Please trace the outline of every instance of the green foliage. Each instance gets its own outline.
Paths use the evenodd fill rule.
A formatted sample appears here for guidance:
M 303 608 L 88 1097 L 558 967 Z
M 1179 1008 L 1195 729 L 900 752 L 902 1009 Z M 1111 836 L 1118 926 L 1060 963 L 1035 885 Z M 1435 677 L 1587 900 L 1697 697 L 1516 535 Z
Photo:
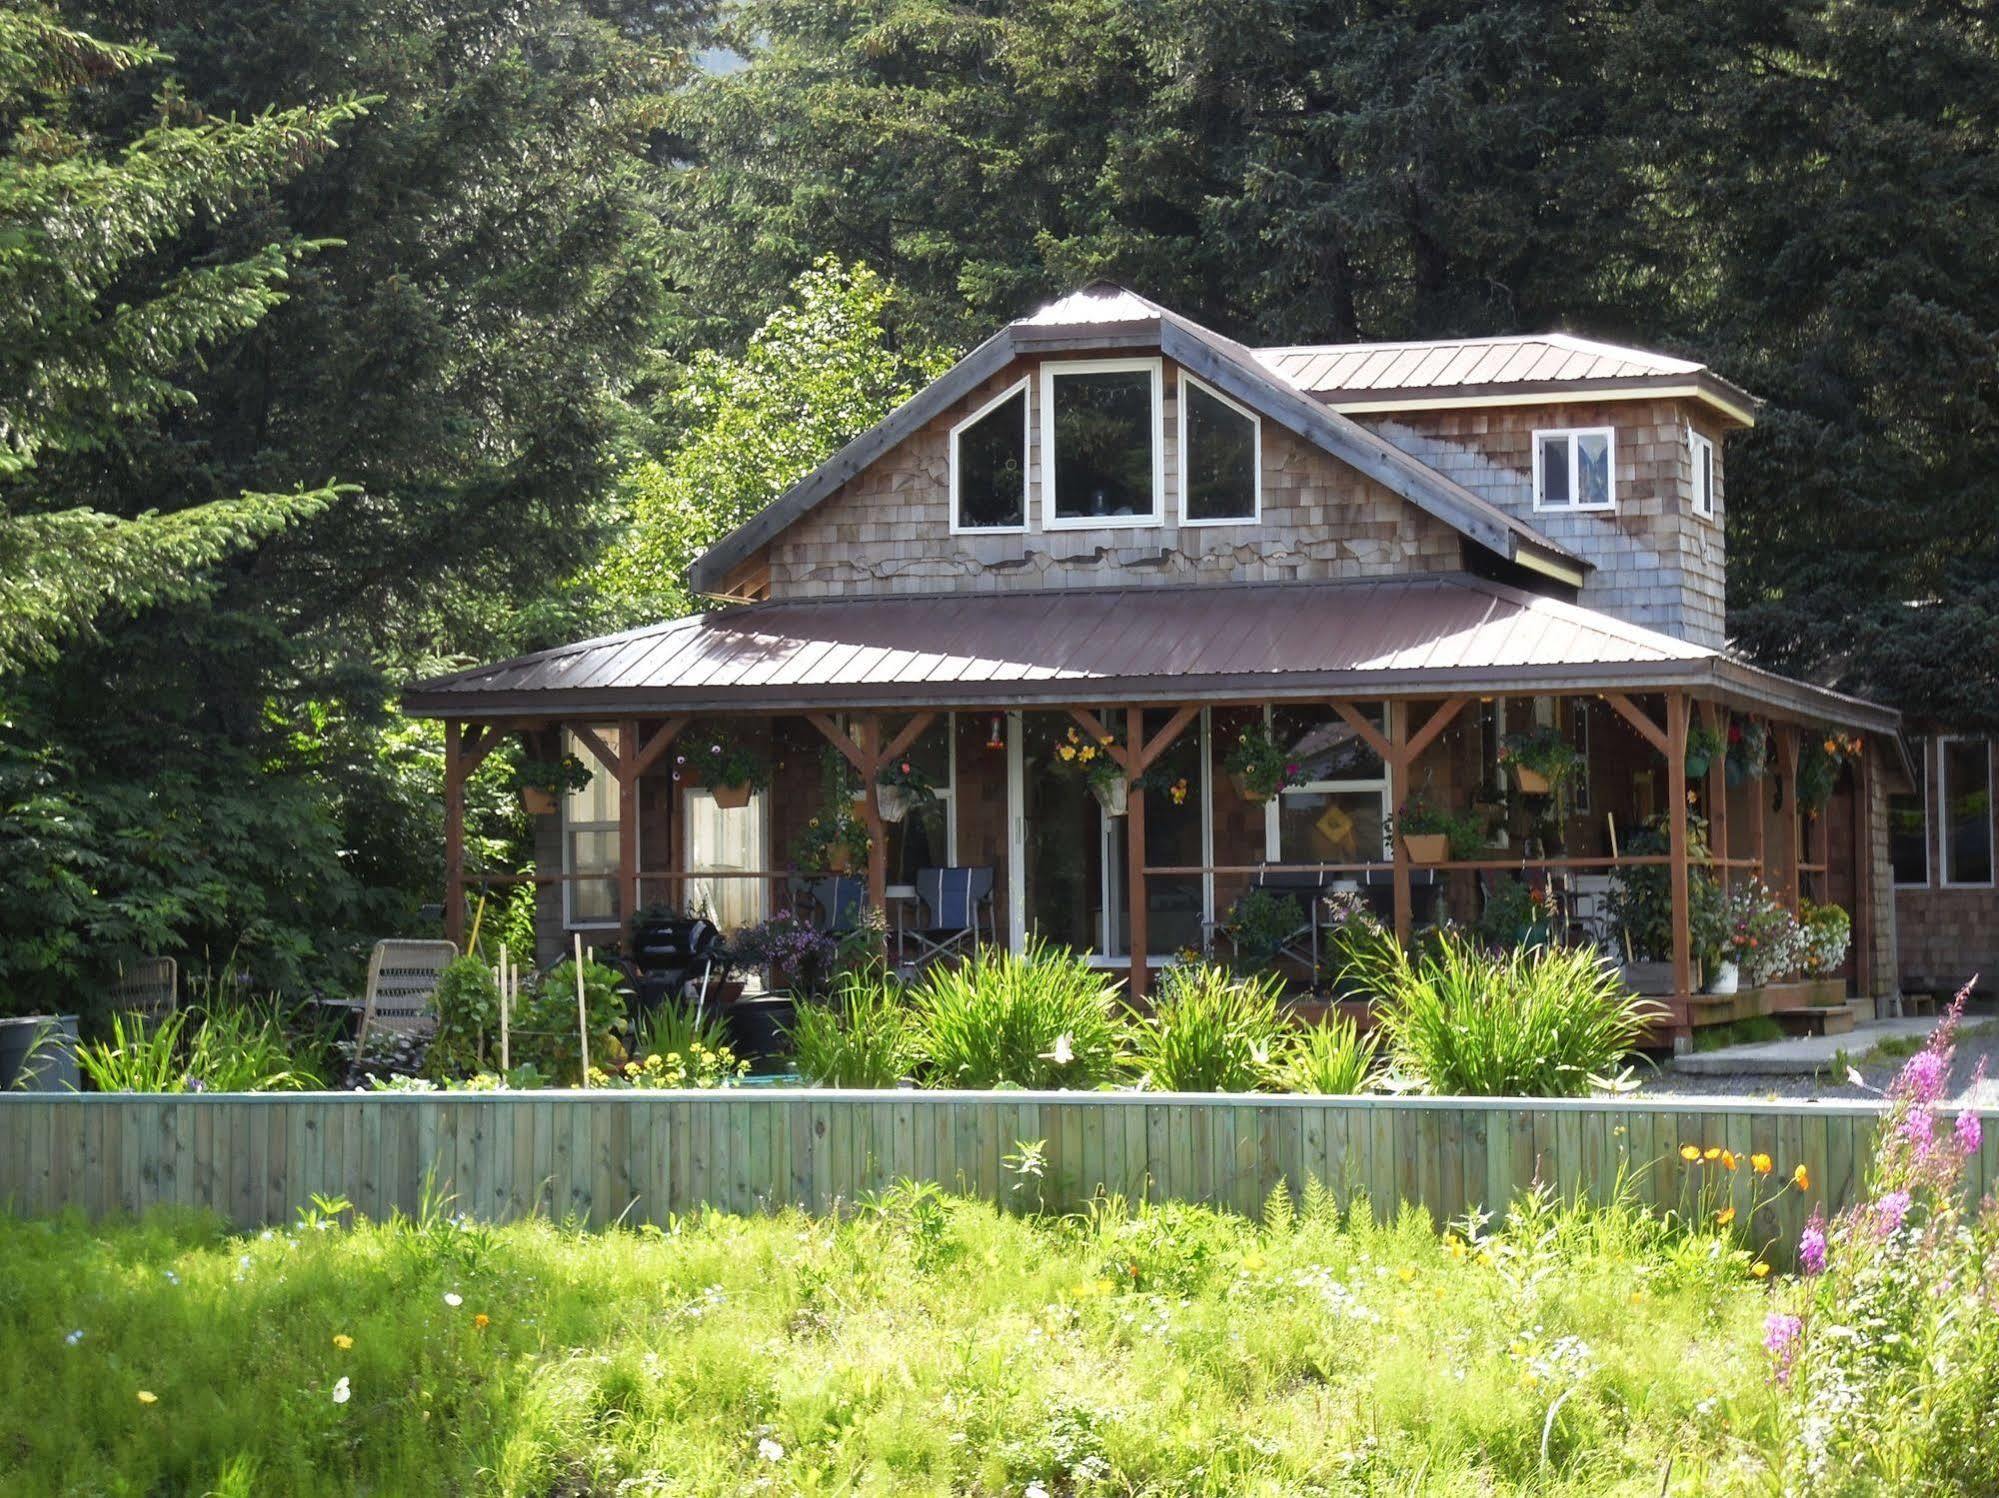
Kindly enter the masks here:
M 605 1066 L 593 1064 L 589 1073 L 589 1086 L 617 1090 L 703 1090 L 733 1087 L 749 1072 L 749 1062 L 738 1059 L 727 1045 L 714 1050 L 697 1040 L 684 1050 L 671 1052 L 646 1052 L 641 1056 Z
M 78 1064 L 86 1080 L 96 1091 L 170 1093 L 295 1091 L 321 1088 L 324 1083 L 299 1056 L 276 1006 L 230 1005 L 201 1010 L 181 1009 L 155 1023 L 131 1015 L 112 1014 L 106 1038 L 78 1047 Z
M 519 1004 L 510 1018 L 509 1056 L 516 1065 L 529 1065 L 555 1085 L 576 1086 L 583 1080 L 576 970 L 574 959 L 562 962 L 535 982 L 524 984 Z M 626 1028 L 625 977 L 614 968 L 586 960 L 584 967 L 584 1008 L 588 1021 L 589 1056 L 593 1067 L 607 1068 L 623 1063 L 624 1051 L 616 1036 Z
M 1231 906 L 1223 925 L 1232 947 L 1236 964 L 1243 969 L 1252 971 L 1269 966 L 1277 961 L 1287 942 L 1307 923 L 1303 908 L 1295 896 L 1254 886 L 1242 894 Z
M 775 1490 L 988 1493 L 1302 1493 L 1318 1489 L 1550 1498 L 1656 1493 L 1667 1465 L 1711 1498 L 1745 1498 L 1768 1489 L 1764 1460 L 1783 1437 L 1757 1345 L 1771 1298 L 1752 1278 L 1695 1273 L 1718 1239 L 1671 1237 L 1642 1213 L 1527 1206 L 1475 1238 L 1444 1237 L 1413 1215 L 1381 1227 L 1316 1184 L 1268 1223 L 1179 1203 L 1112 1202 L 1073 1218 L 1015 1214 L 918 1185 L 894 1186 L 840 1217 L 703 1213 L 593 1234 L 555 1220 L 459 1225 L 448 1196 L 387 1223 L 300 1202 L 325 1227 L 229 1235 L 210 1217 L 162 1212 L 135 1223 L 1 1219 L 0 1436 L 17 1490 L 298 1495 L 599 1491 L 660 1471 L 688 1498 L 722 1498 L 769 1474 Z
M 576 754 L 565 754 L 554 760 L 520 759 L 513 768 L 512 781 L 515 789 L 537 789 L 558 796 L 567 792 L 584 790 L 592 783 L 593 772 Z
M 1705 779 L 1711 766 L 1726 753 L 1726 744 L 1720 731 L 1706 723 L 1699 723 L 1689 727 L 1684 758 L 1685 774 L 1691 782 Z
M 1084 956 L 1035 942 L 1021 955 L 985 946 L 960 964 L 933 964 L 911 991 L 928 1085 L 964 1088 L 1085 1089 L 1110 1084 L 1123 1062 L 1124 1038 L 1116 981 L 1090 966 Z
M 679 439 L 669 456 L 637 465 L 622 480 L 629 528 L 601 564 L 596 582 L 621 616 L 645 621 L 682 616 L 694 608 L 682 582 L 687 565 L 712 542 L 756 513 L 800 478 L 915 392 L 949 362 L 923 344 L 891 338 L 887 320 L 894 299 L 889 284 L 862 263 L 851 268 L 826 260 L 788 274 L 790 305 L 771 313 L 737 356 L 703 348 L 667 400 L 666 420 Z
M 1582 757 L 1572 741 L 1556 727 L 1544 726 L 1529 731 L 1510 734 L 1504 739 L 1500 757 L 1502 764 L 1540 774 L 1550 782 L 1548 794 L 1560 799 L 1565 788 L 1583 768 Z
M 788 1034 L 795 1066 L 801 1076 L 814 1085 L 853 1088 L 894 1088 L 912 1074 L 918 1062 L 917 1027 L 905 993 L 895 981 L 852 971 L 836 978 L 830 998 L 823 1002 L 800 1000 Z
M 1298 776 L 1298 766 L 1288 761 L 1284 751 L 1275 741 L 1266 722 L 1258 716 L 1242 728 L 1224 760 L 1225 772 L 1240 779 L 1247 794 L 1254 800 L 1267 801 Z
M 1174 1092 L 1250 1092 L 1271 1088 L 1293 1032 L 1279 1008 L 1281 981 L 1271 975 L 1239 976 L 1223 968 L 1204 963 L 1166 968 L 1161 972 L 1150 1012 L 1133 1017 L 1130 1027 L 1132 1062 L 1145 1087 Z
M 771 769 L 768 757 L 745 746 L 728 730 L 716 728 L 700 728 L 686 735 L 676 747 L 676 774 L 691 783 L 713 787 L 748 787 L 753 790 L 765 789 L 770 785 Z
M 1474 812 L 1458 812 L 1430 804 L 1418 796 L 1404 803 L 1394 818 L 1394 832 L 1398 835 L 1443 835 L 1447 840 L 1449 857 L 1453 859 L 1475 859 L 1487 846 L 1486 818 Z
M 498 1056 L 500 1020 L 500 998 L 498 982 L 492 969 L 478 956 L 461 956 L 445 966 L 439 975 L 433 999 L 437 1014 L 437 1026 L 425 1059 L 425 1070 L 433 1077 L 455 1076 L 479 1071 Z
M 1285 1056 L 1280 1077 L 1282 1091 L 1333 1096 L 1359 1095 L 1369 1090 L 1378 1077 L 1382 1036 L 1377 1030 L 1362 1034 L 1356 1020 L 1331 1012 L 1318 1022 L 1301 1025 Z
M 1501 880 L 1488 896 L 1476 926 L 1481 939 L 1492 946 L 1522 946 L 1548 943 L 1551 935 L 1552 913 L 1544 890 L 1532 886 L 1524 879 L 1505 878 Z
M 1584 1096 L 1594 1087 L 1613 1085 L 1658 1008 L 1631 995 L 1591 948 L 1533 948 L 1488 955 L 1459 938 L 1445 936 L 1417 959 L 1392 948 L 1380 950 L 1366 978 L 1379 999 L 1376 1016 L 1397 1070 L 1421 1082 L 1429 1093 L 1458 1096 Z
M 1614 870 L 1606 907 L 1611 920 L 1629 941 L 1630 955 L 1638 961 L 1669 961 L 1672 956 L 1672 903 L 1670 869 L 1664 863 L 1638 866 L 1622 865 Z M 1726 933 L 1721 890 L 1712 873 L 1698 865 L 1708 857 L 1705 820 L 1688 814 L 1689 879 L 1689 916 L 1691 948 L 1695 956 L 1710 963 L 1722 956 Z M 1662 816 L 1627 835 L 1623 851 L 1634 856 L 1657 856 L 1669 851 L 1670 833 Z
M 711 1005 L 698 1015 L 693 1005 L 677 999 L 665 999 L 640 1016 L 634 1027 L 632 1050 L 635 1056 L 688 1054 L 697 1047 L 716 1054 L 729 1050 L 729 1029 L 726 1017 L 720 1006 Z

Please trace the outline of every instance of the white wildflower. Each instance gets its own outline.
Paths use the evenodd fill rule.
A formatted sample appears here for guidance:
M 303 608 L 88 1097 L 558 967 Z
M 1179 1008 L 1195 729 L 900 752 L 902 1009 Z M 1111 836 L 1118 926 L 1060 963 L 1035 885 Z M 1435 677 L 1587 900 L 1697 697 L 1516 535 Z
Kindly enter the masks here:
M 456 1308 L 462 1305 L 462 1296 L 454 1291 L 444 1292 L 443 1301 L 449 1307 Z
M 73 1347 L 79 1344 L 84 1336 L 84 1330 L 76 1329 L 67 1334 L 64 1340 L 67 1345 Z
M 785 1453 L 783 1446 L 777 1441 L 769 1437 L 763 1437 L 758 1443 L 757 1451 L 760 1458 L 765 1461 L 775 1463 L 783 1460 Z
M 337 1381 L 332 1390 L 332 1400 L 337 1405 L 343 1405 L 348 1402 L 351 1396 L 351 1391 L 349 1378 L 343 1375 Z

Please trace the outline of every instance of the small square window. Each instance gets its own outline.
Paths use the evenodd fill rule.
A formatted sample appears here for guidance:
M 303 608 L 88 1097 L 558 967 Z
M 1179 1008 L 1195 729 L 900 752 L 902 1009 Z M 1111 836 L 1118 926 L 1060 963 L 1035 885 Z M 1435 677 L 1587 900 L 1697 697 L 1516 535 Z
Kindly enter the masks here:
M 1713 441 L 1690 429 L 1689 436 L 1693 465 L 1693 512 L 1704 518 L 1713 519 L 1716 513 L 1715 472 L 1715 451 Z
M 1543 511 L 1610 509 L 1614 504 L 1614 434 L 1611 428 L 1537 431 L 1534 450 L 1535 510 Z

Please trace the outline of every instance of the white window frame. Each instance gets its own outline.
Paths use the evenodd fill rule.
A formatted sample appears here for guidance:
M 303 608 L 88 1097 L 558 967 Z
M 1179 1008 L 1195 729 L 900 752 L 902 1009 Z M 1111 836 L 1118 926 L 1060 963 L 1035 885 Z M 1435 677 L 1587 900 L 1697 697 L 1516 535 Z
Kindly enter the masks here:
M 1381 805 L 1382 845 L 1373 858 L 1362 858 L 1360 862 L 1377 863 L 1390 861 L 1392 854 L 1390 831 L 1393 825 L 1392 776 L 1389 764 L 1384 760 L 1379 779 L 1308 781 L 1282 787 L 1265 801 L 1265 858 L 1272 863 L 1284 863 L 1281 845 L 1281 798 L 1286 794 L 1363 793 L 1378 789 Z M 1272 704 L 1264 704 L 1264 720 L 1266 732 L 1274 725 L 1274 708 Z
M 1711 521 L 1716 519 L 1717 474 L 1715 445 L 1713 441 L 1689 427 L 1688 431 L 1693 473 L 1693 493 L 1692 510 L 1696 516 Z M 1703 481 L 1703 465 L 1705 461 L 1705 485 Z
M 1994 837 L 1992 823 L 1992 747 L 1990 739 L 1975 735 L 1952 735 L 1937 737 L 1936 783 L 1936 879 L 1939 888 L 1993 888 L 1999 875 L 1999 838 Z M 1949 815 L 1948 746 L 1955 742 L 1977 743 L 1984 749 L 1987 799 L 1988 875 L 1983 879 L 1963 881 L 1952 879 L 1949 843 L 1951 820 Z
M 1183 369 L 1178 373 L 1181 389 L 1177 402 L 1178 494 L 1177 519 L 1182 527 L 1209 527 L 1258 524 L 1261 520 L 1261 476 L 1262 468 L 1261 419 L 1258 414 Z M 1185 391 L 1190 387 L 1197 388 L 1204 394 L 1250 421 L 1252 428 L 1252 510 L 1249 515 L 1202 519 L 1192 518 L 1189 513 L 1191 466 L 1188 426 L 1188 402 Z
M 704 786 L 678 786 L 679 799 L 674 811 L 682 828 L 689 830 L 686 873 L 690 876 L 682 885 L 684 906 L 705 905 L 711 917 L 717 914 L 718 901 L 714 897 L 725 887 L 749 884 L 754 895 L 755 923 L 768 918 L 771 911 L 771 886 L 765 879 L 747 880 L 740 878 L 702 878 L 693 865 L 691 831 L 695 822 L 690 802 L 698 795 L 713 799 L 712 789 Z M 755 809 L 758 820 L 758 846 L 752 850 L 758 868 L 770 869 L 772 825 L 770 793 L 767 789 L 753 792 L 748 806 Z
M 571 792 L 564 790 L 558 799 L 561 840 L 563 915 L 565 930 L 600 930 L 621 928 L 622 916 L 615 916 L 608 920 L 578 920 L 574 910 L 575 879 L 572 831 L 608 831 L 622 836 L 622 817 L 616 816 L 609 822 L 596 821 L 574 822 L 570 815 Z M 614 775 L 569 729 L 563 729 L 563 746 L 565 754 L 572 754 L 596 776 L 610 776 L 613 796 L 622 794 Z M 612 885 L 614 909 L 620 908 L 626 896 L 620 888 L 619 866 L 614 866 L 607 876 L 589 875 L 590 879 L 604 878 Z M 594 724 L 589 726 L 600 735 L 618 732 L 614 725 Z
M 1032 496 L 1032 397 L 1029 393 L 1031 378 L 1024 375 L 951 427 L 949 434 L 949 533 L 954 536 L 1011 535 L 1027 533 Z M 960 523 L 959 494 L 959 440 L 962 433 L 1017 395 L 1021 396 L 1026 405 L 1022 427 L 1021 471 L 1022 475 L 1021 523 L 1013 526 L 967 526 Z
M 946 841 L 945 861 L 955 867 L 958 863 L 958 818 L 956 797 L 958 766 L 957 741 L 960 715 L 954 710 L 940 715 L 946 735 L 948 785 L 932 788 L 932 798 L 944 805 Z
M 1929 790 L 1933 778 L 1930 772 L 1931 739 L 1917 739 L 1920 773 L 1915 799 L 1923 812 L 1923 850 L 1924 878 L 1920 881 L 1904 881 L 1893 878 L 1893 859 L 1891 850 L 1890 865 L 1893 889 L 1929 889 L 1939 872 Z
M 1615 427 L 1593 427 L 1536 429 L 1532 437 L 1533 510 L 1538 513 L 1603 513 L 1615 510 L 1617 493 L 1617 460 Z M 1579 487 L 1576 480 L 1579 469 L 1577 446 L 1580 439 L 1600 435 L 1606 442 L 1607 499 L 1602 503 L 1585 504 L 1576 499 Z M 1570 471 L 1570 502 L 1562 504 L 1544 503 L 1543 445 L 1546 438 L 1567 437 Z
M 1048 360 L 1041 365 L 1041 413 L 1042 441 L 1040 481 L 1042 524 L 1044 531 L 1126 529 L 1160 526 L 1164 519 L 1165 460 L 1163 434 L 1163 360 L 1158 357 L 1086 360 Z M 1150 513 L 1134 516 L 1058 518 L 1057 461 L 1055 438 L 1055 381 L 1065 375 L 1144 372 L 1151 376 L 1152 502 Z

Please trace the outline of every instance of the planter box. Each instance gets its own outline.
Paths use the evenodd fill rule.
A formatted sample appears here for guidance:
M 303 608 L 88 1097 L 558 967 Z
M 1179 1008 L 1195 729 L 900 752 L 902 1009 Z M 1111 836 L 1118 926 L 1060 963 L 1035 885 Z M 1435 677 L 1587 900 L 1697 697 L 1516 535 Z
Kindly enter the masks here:
M 715 785 L 708 788 L 717 807 L 725 809 L 740 809 L 748 806 L 753 794 L 752 787 L 747 782 L 737 785 Z
M 1811 1007 L 1835 1007 L 1846 1002 L 1846 986 L 1844 978 L 1818 978 L 1766 983 L 1763 990 L 1768 1011 L 1772 1013 Z
M 1671 996 L 1674 990 L 1673 964 L 1669 961 L 1660 962 L 1649 961 L 1625 963 L 1619 971 L 1624 983 L 1638 994 L 1650 996 Z
M 80 1090 L 81 1078 L 76 1056 L 79 1035 L 77 1015 L 43 1015 L 0 1019 L 0 1092 L 15 1091 L 61 1093 Z
M 1448 855 L 1448 837 L 1444 834 L 1403 834 L 1402 842 L 1410 860 L 1418 864 L 1432 865 L 1444 862 Z
M 1256 793 L 1248 784 L 1245 777 L 1239 772 L 1228 771 L 1227 778 L 1237 797 L 1246 803 L 1262 805 L 1270 798 Z
M 553 815 L 558 807 L 554 793 L 542 788 L 533 787 L 521 787 L 520 794 L 525 812 L 531 816 Z
M 1105 814 L 1114 818 L 1126 815 L 1128 807 L 1129 783 L 1124 777 L 1120 776 L 1114 780 L 1092 784 L 1091 788 Z
M 1547 776 L 1541 772 L 1516 764 L 1513 768 L 1517 784 L 1523 794 L 1534 795 L 1545 795 L 1551 792 L 1551 784 Z
M 913 805 L 915 798 L 905 786 L 877 784 L 876 793 L 878 810 L 884 822 L 893 824 L 902 822 Z

